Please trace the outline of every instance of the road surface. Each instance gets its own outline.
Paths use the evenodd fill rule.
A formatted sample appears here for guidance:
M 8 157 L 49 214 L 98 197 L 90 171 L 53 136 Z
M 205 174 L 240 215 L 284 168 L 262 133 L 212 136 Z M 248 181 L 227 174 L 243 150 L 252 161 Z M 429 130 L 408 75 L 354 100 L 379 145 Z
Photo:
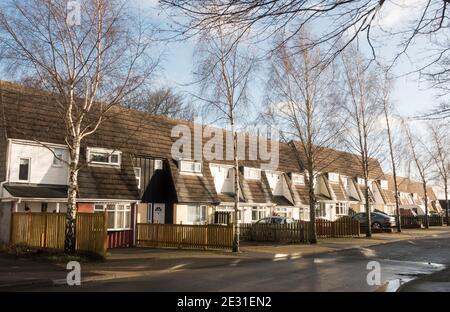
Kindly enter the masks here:
M 169 270 L 157 270 L 143 277 L 87 283 L 83 285 L 70 287 L 63 286 L 35 289 L 39 291 L 104 291 L 108 292 L 115 291 L 218 291 L 222 292 L 233 291 L 294 291 L 396 291 L 401 284 L 423 275 L 439 271 L 450 265 L 450 233 L 427 238 L 379 245 L 368 248 L 359 248 L 331 253 L 301 257 L 297 256 L 283 257 L 282 255 L 272 260 L 263 260 L 255 262 L 239 262 L 235 260 L 223 265 L 199 268 L 183 268 L 183 264 Z M 380 266 L 380 279 L 378 284 L 374 270 L 378 262 Z M 369 276 L 370 284 L 367 280 L 369 272 L 374 272 Z M 372 270 L 367 270 L 370 261 Z

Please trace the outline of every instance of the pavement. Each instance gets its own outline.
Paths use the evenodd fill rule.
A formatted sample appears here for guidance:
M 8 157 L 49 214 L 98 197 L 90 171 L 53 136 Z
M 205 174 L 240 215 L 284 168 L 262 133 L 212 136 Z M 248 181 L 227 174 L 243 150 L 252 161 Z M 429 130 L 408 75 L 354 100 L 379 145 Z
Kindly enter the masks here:
M 450 267 L 436 273 L 430 274 L 411 281 L 400 287 L 398 291 L 401 292 L 450 292 Z
M 127 280 L 152 278 L 156 275 L 174 274 L 180 272 L 216 270 L 233 267 L 238 268 L 263 267 L 270 262 L 270 266 L 276 262 L 284 261 L 288 263 L 300 259 L 311 259 L 317 256 L 330 257 L 337 253 L 345 253 L 370 256 L 372 248 L 391 250 L 388 246 L 403 242 L 409 246 L 413 241 L 430 239 L 439 241 L 446 237 L 450 238 L 450 228 L 444 227 L 434 227 L 429 230 L 413 229 L 405 230 L 401 233 L 384 233 L 374 234 L 374 238 L 336 238 L 319 240 L 318 245 L 290 245 L 254 244 L 242 243 L 241 252 L 236 254 L 230 252 L 218 251 L 133 248 L 111 250 L 105 262 L 87 262 L 81 264 L 82 284 L 86 285 L 95 282 L 104 283 L 113 282 L 117 280 Z M 7 291 L 51 288 L 55 285 L 65 285 L 66 270 L 65 263 L 53 263 L 37 261 L 30 259 L 17 259 L 0 256 L 0 291 Z M 431 273 L 436 268 L 421 268 L 422 264 L 413 266 L 419 272 Z

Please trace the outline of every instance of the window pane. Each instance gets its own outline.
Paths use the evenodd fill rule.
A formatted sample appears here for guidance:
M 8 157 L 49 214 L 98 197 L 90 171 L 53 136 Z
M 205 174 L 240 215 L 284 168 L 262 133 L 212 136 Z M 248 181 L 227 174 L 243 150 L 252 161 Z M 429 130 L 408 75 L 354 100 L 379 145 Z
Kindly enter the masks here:
M 124 213 L 126 213 L 122 210 L 120 211 L 116 211 L 116 228 L 124 228 Z
M 19 180 L 28 180 L 29 178 L 29 159 L 20 159 L 19 172 Z
M 110 162 L 113 163 L 117 164 L 119 162 L 119 158 L 117 154 L 114 154 L 110 156 Z
M 113 204 L 108 204 L 107 207 L 107 211 L 115 211 L 115 205 Z
M 114 229 L 115 227 L 115 212 L 111 211 L 109 211 L 108 214 L 108 229 Z
M 126 211 L 125 214 L 125 221 L 124 228 L 130 228 L 131 226 L 131 211 Z
M 197 222 L 198 218 L 198 213 L 197 206 L 188 206 L 187 208 L 188 218 L 188 222 L 193 223 Z
M 56 149 L 52 152 L 54 153 L 53 157 L 54 155 L 53 161 L 53 165 L 58 166 L 60 166 L 62 163 L 63 155 L 63 151 L 60 149 Z
M 98 204 L 97 203 L 94 207 L 94 210 L 98 212 L 101 212 L 105 210 L 104 207 L 104 205 Z
M 91 153 L 91 157 L 90 161 L 99 162 L 108 163 L 108 154 L 106 153 Z

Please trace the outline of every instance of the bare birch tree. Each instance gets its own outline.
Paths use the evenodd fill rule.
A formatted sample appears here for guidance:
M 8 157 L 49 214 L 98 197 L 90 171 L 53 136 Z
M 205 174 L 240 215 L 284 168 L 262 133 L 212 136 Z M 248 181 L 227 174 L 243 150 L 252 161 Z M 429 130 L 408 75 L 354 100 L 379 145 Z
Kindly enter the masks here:
M 268 106 L 264 116 L 272 123 L 276 124 L 281 130 L 283 140 L 290 142 L 299 162 L 299 168 L 306 171 L 307 175 L 305 180 L 308 188 L 310 224 L 310 243 L 317 243 L 317 239 L 315 223 L 316 215 L 315 211 L 318 202 L 315 191 L 316 186 L 314 182 L 318 174 L 321 174 L 334 159 L 325 156 L 327 148 L 336 147 L 344 122 L 339 113 L 340 104 L 336 86 L 336 74 L 333 67 L 324 67 L 322 61 L 322 54 L 318 48 L 308 50 L 302 48 L 311 41 L 306 32 L 301 32 L 290 45 L 281 38 L 282 44 L 276 43 L 277 47 L 271 59 L 272 63 L 270 75 L 268 79 Z
M 231 32 L 219 22 L 210 29 L 202 33 L 199 39 L 196 52 L 197 64 L 197 69 L 194 75 L 200 86 L 200 93 L 194 97 L 203 103 L 207 113 L 211 112 L 225 123 L 230 129 L 233 139 L 234 187 L 234 209 L 233 226 L 234 230 L 233 251 L 239 252 L 239 229 L 238 222 L 239 200 L 239 169 L 237 129 L 239 120 L 243 118 L 243 111 L 249 102 L 248 91 L 250 80 L 256 66 L 256 59 L 249 50 L 249 46 L 241 42 L 246 33 Z M 241 39 L 236 39 L 236 33 Z
M 400 202 L 398 189 L 397 172 L 397 160 L 395 154 L 398 152 L 394 146 L 392 129 L 390 119 L 391 118 L 392 106 L 390 100 L 391 85 L 391 81 L 386 72 L 384 84 L 382 92 L 382 99 L 383 109 L 386 125 L 387 134 L 390 160 L 394 184 L 394 194 L 396 209 L 396 218 L 397 232 L 401 233 L 401 225 Z
M 184 101 L 182 95 L 178 93 L 173 89 L 169 87 L 165 87 L 154 90 L 150 90 L 146 89 L 135 92 L 129 98 L 125 99 L 124 104 L 127 107 L 155 115 L 161 115 L 173 118 L 188 120 L 193 120 L 194 112 L 192 107 Z
M 416 168 L 416 174 L 419 178 L 421 182 L 423 190 L 425 210 L 425 228 L 428 229 L 429 227 L 429 221 L 428 194 L 428 185 L 430 178 L 431 171 L 433 163 L 433 159 L 427 148 L 425 144 L 421 139 L 419 135 L 412 133 L 410 126 L 406 121 L 405 124 L 405 133 L 408 143 L 412 160 Z
M 54 100 L 65 126 L 65 141 L 69 151 L 70 158 L 68 162 L 69 172 L 67 213 L 64 251 L 72 254 L 75 250 L 75 232 L 76 206 L 78 190 L 78 173 L 80 169 L 80 150 L 83 140 L 90 135 L 94 134 L 116 105 L 126 96 L 142 85 L 155 69 L 155 62 L 146 54 L 153 40 L 147 36 L 149 29 L 142 20 L 133 15 L 125 0 L 81 0 L 70 2 L 70 7 L 66 0 L 6 0 L 0 6 L 0 48 L 4 57 L 1 65 L 3 69 L 18 69 L 16 75 L 36 77 L 41 88 L 55 94 Z
M 446 207 L 442 207 L 445 209 L 445 213 L 447 226 L 450 225 L 449 214 L 450 205 L 448 197 L 448 191 L 450 175 L 450 136 L 449 138 L 450 129 L 448 123 L 440 122 L 436 123 L 430 123 L 428 127 L 429 136 L 431 139 L 430 145 L 431 151 L 430 151 L 438 174 L 439 180 L 443 183 L 444 189 L 444 195 Z
M 378 78 L 378 71 L 368 66 L 361 53 L 354 46 L 352 49 L 342 54 L 342 64 L 345 80 L 345 90 L 348 98 L 345 107 L 348 118 L 346 136 L 346 142 L 347 148 L 358 156 L 364 181 L 364 195 L 365 209 L 367 216 L 367 227 L 366 236 L 371 238 L 372 232 L 371 212 L 369 190 L 369 179 L 373 163 L 372 158 L 378 157 L 382 144 L 382 127 L 379 123 L 383 113 L 383 107 L 380 96 L 380 82 Z
M 371 58 L 376 59 L 377 55 L 386 46 L 378 43 L 388 40 L 397 40 L 399 48 L 392 53 L 392 65 L 401 56 L 406 54 L 412 46 L 418 47 L 419 38 L 424 39 L 436 49 L 429 49 L 429 55 L 416 70 L 429 76 L 434 81 L 437 77 L 442 83 L 444 75 L 448 77 L 450 52 L 448 45 L 442 38 L 446 38 L 450 27 L 448 20 L 448 0 L 404 1 L 400 4 L 396 1 L 376 0 L 280 0 L 276 1 L 266 0 L 206 0 L 202 1 L 192 0 L 161 0 L 162 7 L 175 22 L 177 34 L 192 36 L 220 20 L 226 25 L 230 25 L 236 29 L 251 29 L 255 35 L 254 41 L 259 42 L 281 33 L 286 33 L 285 39 L 290 40 L 303 30 L 310 28 L 316 31 L 316 39 L 309 42 L 307 49 L 319 46 L 326 52 L 327 56 L 324 60 L 329 63 L 354 42 L 365 45 L 371 53 Z M 383 17 L 395 8 L 402 20 L 391 29 L 383 24 Z M 449 104 L 435 108 L 425 115 L 441 118 L 448 117 L 450 111 Z M 181 13 L 184 19 L 178 19 Z

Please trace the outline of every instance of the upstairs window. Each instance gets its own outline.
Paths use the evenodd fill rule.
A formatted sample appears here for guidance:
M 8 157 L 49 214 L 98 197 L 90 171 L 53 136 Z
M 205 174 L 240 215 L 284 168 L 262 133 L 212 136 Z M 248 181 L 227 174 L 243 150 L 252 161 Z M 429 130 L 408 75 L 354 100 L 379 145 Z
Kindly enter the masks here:
M 386 180 L 380 180 L 380 185 L 382 189 L 388 189 L 388 181 Z
M 328 177 L 330 182 L 334 182 L 335 183 L 339 182 L 339 174 L 335 173 L 328 173 Z
M 90 164 L 97 165 L 101 165 L 118 166 L 118 168 L 121 164 L 121 152 L 112 150 L 96 148 L 88 148 L 87 151 L 87 158 Z
M 305 184 L 305 180 L 304 175 L 300 174 L 294 174 L 293 172 L 292 177 L 292 181 L 294 185 L 303 185 Z
M 245 179 L 254 180 L 260 180 L 261 178 L 261 171 L 260 169 L 252 168 L 245 167 L 244 170 L 244 177 Z
M 162 170 L 163 168 L 163 162 L 162 160 L 158 160 L 158 159 L 154 161 L 154 164 L 155 170 Z
M 57 167 L 62 167 L 64 152 L 64 150 L 62 149 L 54 149 L 53 152 L 53 159 L 52 166 Z
M 349 191 L 350 190 L 351 182 L 351 178 L 344 176 L 342 178 L 341 176 L 342 184 L 343 184 L 346 191 Z
M 19 180 L 22 181 L 29 181 L 30 165 L 30 159 L 28 158 L 20 158 L 19 163 Z
M 190 161 L 186 161 L 182 160 L 181 162 L 180 160 L 180 171 L 182 172 L 201 173 L 202 173 L 202 164 L 199 162 Z
M 358 178 L 357 180 L 359 185 L 365 185 L 365 180 L 362 178 Z
M 139 190 L 141 187 L 141 168 L 139 167 L 134 167 L 134 173 L 135 175 L 138 188 Z

